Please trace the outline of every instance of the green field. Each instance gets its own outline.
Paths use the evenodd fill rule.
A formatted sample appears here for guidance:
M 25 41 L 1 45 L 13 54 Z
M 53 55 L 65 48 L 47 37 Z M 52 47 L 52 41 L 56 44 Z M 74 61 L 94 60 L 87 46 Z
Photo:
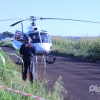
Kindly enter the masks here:
M 100 37 L 87 37 L 81 38 L 77 40 L 72 40 L 61 37 L 52 37 L 53 48 L 53 52 L 54 52 L 59 55 L 63 55 L 82 58 L 90 59 L 94 61 L 100 60 Z

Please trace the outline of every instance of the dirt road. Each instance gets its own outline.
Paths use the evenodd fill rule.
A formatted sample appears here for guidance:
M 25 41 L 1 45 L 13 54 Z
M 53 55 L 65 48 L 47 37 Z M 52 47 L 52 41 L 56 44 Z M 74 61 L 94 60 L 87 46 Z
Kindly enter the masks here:
M 53 64 L 47 64 L 46 73 L 49 78 L 50 76 L 52 81 L 50 82 L 51 86 L 52 86 L 54 82 L 58 79 L 59 76 L 62 76 L 63 84 L 64 82 L 64 87 L 65 87 L 68 92 L 69 90 L 68 97 L 69 95 L 72 99 L 70 100 L 100 100 L 100 63 L 94 63 L 90 61 L 82 60 L 74 58 L 62 57 L 60 57 L 58 56 L 55 63 Z M 2 47 L 3 50 L 7 52 L 11 52 L 16 53 L 14 49 L 12 48 L 6 47 Z M 11 57 L 11 58 L 14 62 L 17 61 L 17 58 L 14 56 Z M 69 100 L 66 94 L 65 100 Z M 42 66 L 41 70 L 43 71 L 44 68 Z

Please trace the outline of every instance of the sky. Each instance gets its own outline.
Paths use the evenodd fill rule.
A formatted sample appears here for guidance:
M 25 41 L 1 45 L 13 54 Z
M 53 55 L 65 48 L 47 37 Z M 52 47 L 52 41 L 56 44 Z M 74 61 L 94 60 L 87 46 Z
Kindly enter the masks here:
M 75 19 L 80 20 L 93 21 L 100 22 L 100 0 L 0 0 L 0 20 L 10 19 L 19 18 L 25 18 L 31 16 L 41 17 L 50 18 L 56 18 Z M 61 20 L 38 20 L 37 19 L 36 24 L 41 30 L 47 30 L 50 35 L 59 36 L 100 36 L 100 24 L 94 23 L 88 23 L 75 21 Z M 19 20 L 9 20 L 7 21 L 0 21 L 0 33 L 7 31 L 14 33 L 16 29 L 17 30 L 21 30 L 21 24 L 17 24 L 17 25 L 13 27 L 9 26 Z M 28 21 L 24 21 L 23 24 L 24 28 L 24 32 L 27 32 L 27 28 L 30 24 L 30 22 Z

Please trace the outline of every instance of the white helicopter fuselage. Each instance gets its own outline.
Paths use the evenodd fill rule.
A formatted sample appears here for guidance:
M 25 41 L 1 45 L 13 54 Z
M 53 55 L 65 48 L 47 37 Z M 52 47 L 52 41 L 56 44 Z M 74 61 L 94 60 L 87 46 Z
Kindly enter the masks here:
M 26 36 L 30 36 L 32 41 L 31 41 L 36 51 L 36 55 L 45 54 L 50 53 L 52 50 L 52 45 L 51 40 L 49 35 L 46 31 L 32 30 L 28 32 L 27 31 Z M 24 39 L 23 35 L 24 36 L 21 32 L 18 32 L 20 31 L 16 32 L 14 36 L 13 43 L 14 47 L 15 47 L 19 50 L 24 41 L 23 37 Z

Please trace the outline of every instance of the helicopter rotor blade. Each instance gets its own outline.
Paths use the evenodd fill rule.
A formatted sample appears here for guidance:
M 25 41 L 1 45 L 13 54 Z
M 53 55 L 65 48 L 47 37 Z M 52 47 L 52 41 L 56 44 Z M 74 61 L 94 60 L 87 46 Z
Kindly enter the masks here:
M 19 21 L 9 26 L 14 26 L 19 23 L 23 21 L 22 19 L 21 21 Z
M 17 24 L 29 19 L 30 18 L 25 18 L 27 19 L 24 19 L 12 24 L 9 26 L 15 26 Z
M 21 18 L 17 18 L 7 19 L 0 20 L 1 21 L 7 21 L 12 20 L 16 20 L 20 19 L 20 21 L 17 22 L 9 26 L 13 26 L 23 21 L 30 19 L 31 20 L 35 20 L 33 21 L 38 20 L 50 19 L 53 20 L 63 20 L 76 21 L 84 22 L 95 23 L 100 24 L 100 22 L 92 21 L 86 20 L 82 20 L 72 19 L 60 18 L 49 18 L 39 17 L 32 16 L 28 17 L 24 18 L 26 19 Z M 22 19 L 23 20 L 21 20 L 21 19 Z
M 70 19 L 58 18 L 46 18 L 40 17 L 40 20 L 48 19 L 55 20 L 64 20 L 75 21 L 86 22 L 91 23 L 95 23 L 100 24 L 100 22 L 93 21 L 81 20 L 74 19 Z
M 31 17 L 27 17 L 23 19 L 24 18 L 20 18 L 6 19 L 0 20 L 1 21 L 7 21 L 12 20 L 16 20 L 20 19 L 21 20 L 14 23 L 11 25 L 9 26 L 15 26 L 15 25 L 20 23 L 26 20 L 34 21 L 39 20 L 62 20 L 73 21 L 84 22 L 91 23 L 100 24 L 100 22 L 87 20 L 83 20 L 73 19 L 59 18 L 49 18 L 41 17 L 29 16 Z
M 13 18 L 11 19 L 4 19 L 0 20 L 1 23 L 1 21 L 5 21 L 16 20 L 21 20 L 23 18 Z

